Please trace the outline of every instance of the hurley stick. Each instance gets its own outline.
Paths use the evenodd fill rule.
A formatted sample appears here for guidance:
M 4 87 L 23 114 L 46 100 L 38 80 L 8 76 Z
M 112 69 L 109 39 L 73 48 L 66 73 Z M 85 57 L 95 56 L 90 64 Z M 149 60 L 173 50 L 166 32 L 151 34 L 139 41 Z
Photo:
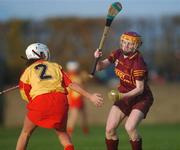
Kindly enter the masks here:
M 15 85 L 17 86 L 14 86 L 5 90 L 1 91 L 0 90 L 0 95 L 8 92 L 16 89 L 20 86 L 19 85 Z
M 99 45 L 98 49 L 101 51 L 103 47 L 104 43 L 105 40 L 107 36 L 111 25 L 113 20 L 117 14 L 121 11 L 122 7 L 122 5 L 118 2 L 113 2 L 115 3 L 111 4 L 108 10 L 108 13 L 106 19 L 106 23 L 104 29 Z M 99 56 L 98 58 L 96 58 L 93 66 L 92 71 L 90 75 L 92 77 L 94 76 L 96 69 L 97 64 L 100 58 Z

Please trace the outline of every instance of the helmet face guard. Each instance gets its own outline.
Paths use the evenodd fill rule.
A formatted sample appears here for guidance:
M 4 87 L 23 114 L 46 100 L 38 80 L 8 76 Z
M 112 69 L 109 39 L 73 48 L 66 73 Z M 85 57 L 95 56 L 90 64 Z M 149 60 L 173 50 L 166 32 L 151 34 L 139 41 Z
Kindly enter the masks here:
M 122 34 L 120 38 L 120 40 L 121 44 L 120 44 L 122 49 L 124 52 L 126 54 L 134 52 L 136 49 L 140 47 L 142 43 L 141 36 L 135 32 L 126 32 Z M 130 45 L 129 48 L 130 46 L 129 50 L 127 47 L 126 49 L 126 51 L 124 47 L 125 45 L 126 47 L 128 43 Z
M 41 43 L 34 43 L 30 45 L 29 45 L 26 50 L 26 55 L 28 60 L 31 59 L 40 59 L 49 60 L 50 56 L 50 54 L 49 50 L 47 46 Z

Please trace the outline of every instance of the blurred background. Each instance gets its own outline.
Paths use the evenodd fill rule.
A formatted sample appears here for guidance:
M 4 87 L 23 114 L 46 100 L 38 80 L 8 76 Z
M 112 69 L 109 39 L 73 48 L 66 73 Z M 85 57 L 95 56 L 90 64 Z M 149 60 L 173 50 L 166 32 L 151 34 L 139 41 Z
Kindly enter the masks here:
M 104 27 L 108 8 L 115 0 L 24 0 L 1 0 L 0 5 L 0 90 L 6 89 L 17 84 L 20 76 L 25 67 L 25 61 L 19 57 L 25 55 L 25 50 L 28 45 L 35 42 L 40 42 L 48 45 L 51 52 L 51 60 L 59 63 L 64 67 L 68 61 L 75 60 L 79 62 L 81 69 L 89 73 L 92 67 L 93 61 L 93 52 L 98 46 Z M 146 120 L 143 122 L 152 124 L 165 123 L 171 123 L 173 124 L 180 123 L 180 66 L 180 0 L 132 0 L 134 1 L 120 0 L 123 9 L 113 21 L 110 32 L 106 40 L 104 48 L 104 57 L 108 56 L 109 52 L 119 47 L 119 36 L 126 31 L 135 31 L 142 35 L 143 41 L 143 45 L 141 51 L 149 67 L 149 77 L 150 85 L 154 94 L 155 101 Z M 86 88 L 90 91 L 97 91 L 103 93 L 105 100 L 105 104 L 102 108 L 98 109 L 93 106 L 87 100 L 88 119 L 90 124 L 105 124 L 107 115 L 112 103 L 108 101 L 106 93 L 112 88 L 117 81 L 111 67 L 105 71 L 97 73 L 94 79 L 89 79 L 86 83 Z M 16 90 L 0 96 L 0 125 L 5 127 L 21 126 L 25 111 L 25 102 L 22 102 L 18 90 Z

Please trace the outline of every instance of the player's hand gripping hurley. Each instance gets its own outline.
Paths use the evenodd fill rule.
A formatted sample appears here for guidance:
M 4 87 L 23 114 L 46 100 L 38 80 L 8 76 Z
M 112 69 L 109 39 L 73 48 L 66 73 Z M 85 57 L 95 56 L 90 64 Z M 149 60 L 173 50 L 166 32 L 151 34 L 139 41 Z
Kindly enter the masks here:
M 121 11 L 122 7 L 122 5 L 118 2 L 114 2 L 109 8 L 108 13 L 106 19 L 106 24 L 101 38 L 98 49 L 101 51 L 103 47 L 104 43 L 105 40 L 107 36 L 112 22 L 116 15 Z M 98 58 L 96 58 L 92 69 L 91 76 L 92 78 L 94 75 L 96 70 L 96 66 L 100 58 L 99 56 Z

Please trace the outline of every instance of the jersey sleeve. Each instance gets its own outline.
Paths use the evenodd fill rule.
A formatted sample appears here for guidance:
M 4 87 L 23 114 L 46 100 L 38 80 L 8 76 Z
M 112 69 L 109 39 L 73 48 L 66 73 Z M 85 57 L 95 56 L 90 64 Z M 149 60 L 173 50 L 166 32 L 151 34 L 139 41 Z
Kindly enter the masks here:
M 108 57 L 108 60 L 112 63 L 114 63 L 117 58 L 118 58 L 120 54 L 120 50 L 119 49 L 117 50 L 112 51 Z
M 66 73 L 61 69 L 61 70 L 63 77 L 63 83 L 65 87 L 68 87 L 70 83 L 72 83 L 71 79 L 70 79 Z
M 147 74 L 147 67 L 145 62 L 144 61 L 143 57 L 139 57 L 136 61 L 134 65 L 133 74 L 133 75 L 135 79 L 136 80 L 140 80 L 140 81 L 145 79 Z
M 28 101 L 30 101 L 32 99 L 30 95 L 31 85 L 29 84 L 28 73 L 25 71 L 21 76 L 19 83 L 19 87 L 21 96 L 23 100 Z

